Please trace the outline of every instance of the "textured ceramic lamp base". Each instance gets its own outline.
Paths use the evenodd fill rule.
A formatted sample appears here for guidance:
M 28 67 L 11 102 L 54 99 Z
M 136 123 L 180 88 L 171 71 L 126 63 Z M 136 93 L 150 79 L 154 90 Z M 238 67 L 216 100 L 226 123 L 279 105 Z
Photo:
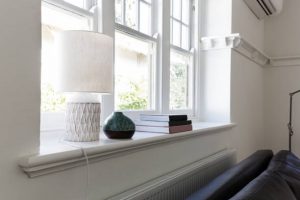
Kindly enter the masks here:
M 65 115 L 66 127 L 66 131 L 64 139 L 68 141 L 79 142 L 86 142 L 95 141 L 99 140 L 100 126 L 100 120 L 101 104 L 99 103 L 75 103 L 69 102 L 71 103 L 67 103 L 66 116 Z

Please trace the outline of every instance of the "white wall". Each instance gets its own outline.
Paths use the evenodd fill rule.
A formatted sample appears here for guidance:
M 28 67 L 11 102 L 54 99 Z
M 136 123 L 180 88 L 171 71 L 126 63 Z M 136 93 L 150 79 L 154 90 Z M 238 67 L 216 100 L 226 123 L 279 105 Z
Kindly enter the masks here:
M 289 93 L 300 89 L 300 65 L 295 67 L 286 67 L 270 68 L 265 70 L 265 113 L 265 126 L 266 140 L 268 147 L 276 151 L 283 149 L 288 149 L 288 132 L 287 125 L 289 118 Z M 298 123 L 300 118 L 300 98 L 299 94 L 294 97 L 293 123 L 295 134 L 293 137 L 293 141 L 292 145 L 293 149 L 293 152 L 300 156 L 300 123 Z
M 202 52 L 202 67 L 201 74 L 202 94 L 203 98 L 201 103 L 202 119 L 212 121 L 232 121 L 238 125 L 232 132 L 231 136 L 232 146 L 238 150 L 238 159 L 242 159 L 258 149 L 264 148 L 263 113 L 263 68 L 232 50 L 224 49 Z M 204 36 L 223 35 L 231 33 L 241 33 L 241 36 L 258 48 L 263 50 L 264 44 L 264 22 L 257 19 L 248 8 L 244 2 L 240 0 L 223 1 L 214 2 L 216 1 L 205 1 L 205 18 L 202 29 Z M 229 4 L 232 8 L 232 10 L 228 8 Z
M 202 18 L 202 24 L 201 33 L 202 37 L 209 36 L 221 36 L 226 35 L 231 33 L 231 25 L 232 7 L 232 3 L 231 5 L 232 0 L 221 1 L 219 0 L 200 0 L 202 4 L 201 9 L 201 13 L 203 13 Z
M 263 70 L 261 66 L 259 66 L 246 58 L 235 52 L 232 53 L 231 78 L 231 118 L 233 122 L 237 123 L 237 127 L 234 132 L 232 140 L 237 150 L 239 158 L 244 158 L 253 152 L 257 149 L 265 149 L 264 141 L 263 120 Z
M 39 140 L 39 115 L 40 93 L 40 51 L 41 47 L 40 36 L 40 0 L 21 0 L 17 1 L 0 1 L 0 23 L 2 28 L 0 35 L 0 82 L 1 101 L 0 108 L 1 115 L 0 126 L 1 139 L 0 144 L 0 199 L 11 200 L 81 200 L 85 198 L 86 181 L 86 170 L 83 166 L 67 171 L 34 179 L 28 179 L 17 166 L 18 157 L 38 152 Z M 261 147 L 262 133 L 260 120 L 263 114 L 251 109 L 255 107 L 260 110 L 262 95 L 261 70 L 257 65 L 232 52 L 232 67 L 225 70 L 228 76 L 232 77 L 231 87 L 232 93 L 228 98 L 232 100 L 231 109 L 233 122 L 237 122 L 237 126 L 234 130 L 221 131 L 204 135 L 196 139 L 185 141 L 155 149 L 135 153 L 125 157 L 120 157 L 100 162 L 91 166 L 90 171 L 89 199 L 102 199 L 115 193 L 137 185 L 145 181 L 187 164 L 225 147 L 231 146 L 238 148 L 239 159 L 243 158 Z M 226 17 L 226 24 L 209 31 L 207 33 L 217 35 L 230 33 L 231 27 L 227 22 L 231 20 L 231 3 L 224 3 L 223 11 Z M 210 7 L 210 17 L 219 16 L 215 19 L 208 19 L 219 24 L 218 19 L 222 18 L 222 15 L 213 15 L 220 12 Z M 248 19 L 248 13 L 240 12 L 244 23 L 253 22 L 253 18 Z M 237 5 L 233 6 L 233 15 L 240 9 L 245 7 L 236 1 Z M 236 32 L 243 31 L 247 33 L 244 29 L 240 29 L 236 22 L 233 23 Z M 258 27 L 254 22 L 250 30 L 257 31 Z M 250 104 L 244 103 L 249 99 Z
M 263 71 L 262 67 L 253 62 L 234 51 L 233 50 L 231 57 L 231 120 L 238 124 L 233 134 L 233 143 L 238 150 L 238 155 L 240 159 L 247 156 L 257 149 L 265 148 L 264 143 L 263 118 Z M 264 22 L 257 19 L 248 8 L 244 2 L 240 0 L 232 0 L 232 33 L 240 33 L 242 37 L 254 45 L 257 49 L 263 49 L 264 43 Z
M 244 2 L 243 0 L 232 0 L 232 11 L 233 9 L 232 16 L 232 33 L 240 33 L 244 39 L 245 39 L 252 44 L 257 48 L 262 51 L 264 50 L 264 21 L 261 21 L 257 19 Z
M 265 69 L 265 73 L 264 77 L 265 81 L 264 89 L 265 93 L 265 99 L 264 110 L 265 116 L 264 120 L 265 122 L 266 144 L 275 151 L 288 148 L 288 131 L 287 127 L 289 111 L 289 93 L 294 91 L 300 89 L 300 66 L 294 66 L 292 67 L 278 67 Z M 300 56 L 300 38 L 299 40 L 300 32 L 299 23 L 300 15 L 299 11 L 300 7 L 300 1 L 296 0 L 290 0 L 288 1 L 284 1 L 284 5 L 282 13 L 277 16 L 269 18 L 265 21 L 265 49 L 268 55 L 272 57 L 281 57 Z M 300 142 L 300 126 L 298 122 L 300 118 L 300 98 L 295 95 L 294 110 L 294 128 L 295 134 L 293 138 L 293 152 L 300 156 L 300 150 L 299 146 Z
M 300 56 L 300 47 L 299 42 L 300 28 L 299 24 L 300 14 L 299 10 L 300 8 L 300 0 L 287 0 L 289 1 L 284 1 L 282 13 L 277 16 L 271 17 L 265 20 L 265 47 L 266 53 L 272 57 Z

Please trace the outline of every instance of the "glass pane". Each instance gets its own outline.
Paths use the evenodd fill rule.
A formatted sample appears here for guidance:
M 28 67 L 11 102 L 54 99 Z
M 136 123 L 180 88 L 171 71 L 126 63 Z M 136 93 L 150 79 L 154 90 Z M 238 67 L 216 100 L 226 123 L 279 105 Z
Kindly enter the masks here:
M 172 38 L 172 44 L 176 46 L 180 47 L 181 43 L 180 45 L 181 29 L 181 24 L 178 22 L 174 20 L 172 20 L 173 22 Z
M 115 108 L 118 110 L 148 110 L 153 109 L 152 104 L 153 94 L 152 83 L 153 85 L 152 76 L 152 72 L 153 44 L 136 39 L 120 32 L 116 32 L 115 37 Z
M 189 50 L 189 28 L 187 26 L 183 25 L 182 26 L 182 46 L 180 46 L 184 49 Z
M 173 9 L 172 16 L 177 19 L 180 20 L 181 20 L 181 0 L 173 0 L 172 3 Z M 188 0 L 183 0 L 186 1 Z
M 123 24 L 123 0 L 116 0 L 115 3 L 115 21 L 120 24 Z
M 88 19 L 65 10 L 59 9 L 56 7 L 46 4 L 45 3 L 42 7 L 42 24 L 50 26 L 55 26 L 57 29 L 62 30 L 89 30 L 90 28 L 89 20 Z
M 148 5 L 142 2 L 140 2 L 140 32 L 150 35 L 151 35 L 151 6 Z
M 41 70 L 41 112 L 62 112 L 65 108 L 65 102 L 66 100 L 64 95 L 55 91 L 54 87 L 56 80 L 56 73 L 57 71 L 55 67 L 56 66 L 55 59 L 55 46 L 54 42 L 56 33 L 63 30 L 89 30 L 89 24 L 87 19 L 80 16 L 75 15 L 64 10 L 60 10 L 56 8 L 52 8 L 51 6 L 42 6 L 42 50 L 41 59 L 42 63 Z
M 189 62 L 189 56 L 185 56 L 171 50 L 170 76 L 170 108 L 171 110 L 182 109 L 187 109 L 189 106 L 189 89 L 188 74 L 189 68 L 188 70 Z
M 81 8 L 85 8 L 85 4 L 84 6 L 85 3 L 85 0 L 63 0 L 66 2 Z
M 152 0 L 143 0 L 151 4 L 152 2 Z
M 182 3 L 182 22 L 186 24 L 189 24 L 190 12 L 190 0 L 183 0 Z
M 131 28 L 136 29 L 138 28 L 137 22 L 138 23 L 137 17 L 137 12 L 138 0 L 127 0 L 125 1 L 126 5 L 126 9 L 125 14 L 126 12 L 125 21 L 125 25 Z

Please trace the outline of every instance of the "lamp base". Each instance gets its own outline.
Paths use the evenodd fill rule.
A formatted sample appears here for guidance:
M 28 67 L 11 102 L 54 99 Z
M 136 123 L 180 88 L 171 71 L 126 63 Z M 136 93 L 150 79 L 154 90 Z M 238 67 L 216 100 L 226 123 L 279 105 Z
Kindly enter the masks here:
M 100 123 L 101 103 L 86 103 L 68 102 L 67 105 L 65 117 L 66 127 L 66 131 L 64 139 L 68 141 L 77 142 L 88 142 L 95 141 L 99 140 L 100 128 Z

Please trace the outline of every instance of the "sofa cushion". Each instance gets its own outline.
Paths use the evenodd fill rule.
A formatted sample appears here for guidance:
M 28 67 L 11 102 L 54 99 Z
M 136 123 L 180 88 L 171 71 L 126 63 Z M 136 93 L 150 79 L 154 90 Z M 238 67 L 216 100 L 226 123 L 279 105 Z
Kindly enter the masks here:
M 286 182 L 280 175 L 275 172 L 267 171 L 266 171 L 252 181 L 245 187 L 233 197 L 229 200 L 297 200 L 289 186 Z
M 216 178 L 211 182 L 203 188 L 199 190 L 190 196 L 187 200 L 219 200 L 228 199 L 235 195 L 239 191 L 251 181 L 264 171 L 267 167 L 274 153 L 270 150 L 261 150 L 256 152 L 249 157 L 244 160 L 228 170 Z
M 278 173 L 287 183 L 297 198 L 300 199 L 300 160 L 292 153 L 288 151 L 284 150 L 282 150 L 275 155 L 271 161 L 269 166 L 267 170 L 269 171 Z

